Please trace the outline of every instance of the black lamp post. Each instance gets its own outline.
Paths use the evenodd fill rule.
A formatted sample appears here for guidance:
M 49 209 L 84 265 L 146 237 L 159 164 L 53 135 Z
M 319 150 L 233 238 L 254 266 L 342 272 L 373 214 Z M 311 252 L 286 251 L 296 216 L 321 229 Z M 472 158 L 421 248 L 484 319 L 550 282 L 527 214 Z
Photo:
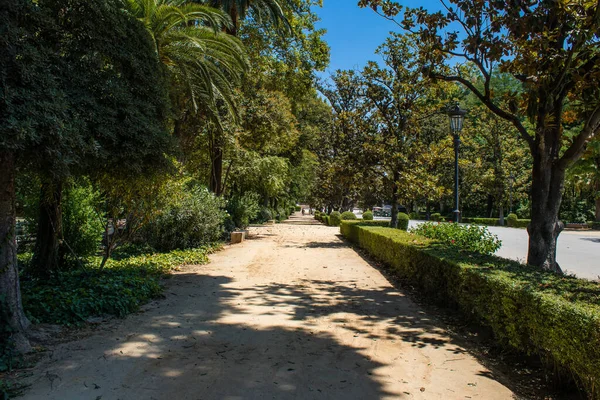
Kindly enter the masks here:
M 509 214 L 512 214 L 513 206 L 513 187 L 515 179 L 515 176 L 511 173 L 509 177 L 510 183 L 510 199 L 509 210 Z
M 455 204 L 455 210 L 453 211 L 455 218 L 455 222 L 460 222 L 459 195 L 459 167 L 458 162 L 460 141 L 459 134 L 463 127 L 464 117 L 466 115 L 467 111 L 460 108 L 460 107 L 457 101 L 453 106 L 449 107 L 447 112 L 450 118 L 450 127 L 454 140 L 455 162 L 455 186 L 454 190 Z

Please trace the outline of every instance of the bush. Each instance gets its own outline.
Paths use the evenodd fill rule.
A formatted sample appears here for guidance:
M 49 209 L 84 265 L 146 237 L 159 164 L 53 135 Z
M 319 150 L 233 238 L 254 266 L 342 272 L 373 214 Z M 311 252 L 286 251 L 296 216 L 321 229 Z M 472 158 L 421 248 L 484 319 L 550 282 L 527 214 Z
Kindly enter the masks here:
M 207 189 L 197 185 L 192 186 L 178 192 L 166 199 L 166 203 L 161 212 L 140 231 L 140 239 L 158 251 L 170 251 L 176 249 L 196 248 L 220 240 L 224 234 L 224 223 L 227 214 L 223 209 L 223 201 L 211 193 Z
M 321 216 L 321 220 L 325 225 L 329 226 L 330 224 L 330 216 L 326 215 L 328 214 L 324 214 Z
M 487 226 L 502 226 L 500 223 L 499 219 L 495 218 L 473 218 L 465 217 L 460 220 L 464 223 L 473 224 Z
M 392 229 L 362 226 L 344 223 L 341 228 L 342 234 L 392 269 L 395 275 L 415 286 L 425 295 L 443 305 L 457 307 L 465 316 L 491 328 L 498 343 L 526 354 L 537 354 L 556 371 L 566 371 L 565 375 L 575 377 L 588 392 L 590 398 L 600 399 L 600 286 L 594 282 L 558 275 L 509 260 L 474 253 L 466 254 L 446 245 L 426 238 Z
M 409 223 L 409 217 L 407 214 L 403 213 L 399 213 L 397 214 L 398 222 L 397 228 L 403 230 L 403 231 L 407 231 Z
M 440 213 L 433 213 L 432 215 L 431 213 L 430 219 L 433 221 L 441 221 L 442 219 L 442 217 Z
M 294 208 L 296 212 L 300 212 L 302 210 L 301 206 L 295 206 Z
M 100 201 L 100 194 L 93 190 L 89 183 L 79 185 L 75 185 L 67 189 L 64 193 L 63 201 L 62 205 L 63 209 L 63 233 L 66 246 L 61 246 L 61 252 L 60 257 L 62 267 L 73 265 L 76 257 L 85 258 L 94 255 L 98 252 L 102 237 L 104 226 L 96 211 L 97 205 Z
M 374 219 L 372 211 L 368 210 L 362 214 L 362 216 L 363 220 L 368 221 L 370 221 Z
M 491 234 L 486 227 L 482 227 L 473 225 L 467 226 L 454 223 L 446 223 L 440 224 L 428 222 L 418 225 L 410 230 L 411 232 L 431 239 L 435 239 L 446 244 L 466 251 L 484 254 L 492 254 L 501 247 L 501 242 L 496 235 Z
M 261 196 L 253 192 L 247 192 L 241 195 L 239 194 L 232 196 L 227 203 L 227 210 L 231 216 L 234 223 L 237 228 L 245 229 L 251 223 L 249 222 L 256 219 L 261 209 L 259 204 Z
M 507 226 L 511 227 L 520 228 L 527 228 L 527 227 L 531 221 L 530 219 L 518 219 L 517 215 L 513 213 L 508 215 L 507 220 Z
M 208 255 L 220 247 L 218 244 L 197 249 L 160 254 L 149 254 L 129 257 L 119 260 L 109 260 L 103 272 L 98 269 L 99 262 L 90 264 L 86 270 L 60 272 L 57 279 L 49 280 L 30 279 L 26 275 L 22 281 L 22 297 L 24 309 L 33 323 L 46 323 L 66 325 L 79 325 L 94 316 L 111 315 L 122 317 L 137 310 L 139 306 L 162 293 L 160 278 L 184 264 L 204 264 L 208 262 Z
M 319 211 L 315 211 L 314 213 L 314 217 L 316 220 L 320 220 L 321 212 Z
M 412 220 L 419 220 L 421 218 L 419 213 L 415 212 L 412 212 L 407 215 L 409 215 L 409 219 Z
M 278 208 L 277 211 L 277 221 L 281 222 L 282 221 L 286 220 L 288 217 L 288 215 L 285 208 Z
M 329 219 L 329 225 L 334 226 L 339 226 L 341 221 L 341 215 L 338 211 L 334 211 L 330 214 Z
M 265 207 L 262 207 L 260 211 L 255 222 L 262 223 L 266 222 L 273 219 L 273 216 L 271 210 Z
M 348 211 L 344 212 L 343 212 L 340 217 L 341 220 L 355 220 L 357 219 L 356 215 L 352 212 Z

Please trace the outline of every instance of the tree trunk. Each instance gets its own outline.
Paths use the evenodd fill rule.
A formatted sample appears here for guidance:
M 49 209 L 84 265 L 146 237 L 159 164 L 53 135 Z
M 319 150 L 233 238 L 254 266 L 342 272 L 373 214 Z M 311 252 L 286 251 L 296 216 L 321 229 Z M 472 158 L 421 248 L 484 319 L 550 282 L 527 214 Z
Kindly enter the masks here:
M 47 277 L 53 272 L 58 270 L 60 239 L 62 236 L 62 206 L 61 204 L 63 183 L 55 180 L 51 180 L 42 182 L 37 237 L 31 267 L 33 272 L 40 277 Z
M 0 323 L 7 324 L 11 332 L 9 340 L 13 343 L 17 352 L 22 353 L 30 352 L 31 348 L 26 333 L 30 323 L 24 313 L 22 305 L 17 260 L 17 249 L 15 229 L 16 222 L 15 203 L 15 155 L 11 152 L 0 152 L 0 164 L 2 168 L 0 175 Z M 6 338 L 0 338 L 3 342 Z
M 215 195 L 220 196 L 222 192 L 222 181 L 223 153 L 223 149 L 219 143 L 215 143 L 211 151 L 211 166 L 210 183 L 209 188 Z
M 596 222 L 600 222 L 600 180 L 596 183 L 595 187 L 596 191 L 595 196 L 595 220 Z
M 565 225 L 558 218 L 562 198 L 565 173 L 564 169 L 552 162 L 551 156 L 539 151 L 534 156 L 532 183 L 531 223 L 528 227 L 529 237 L 529 248 L 527 260 L 528 264 L 536 266 L 559 273 L 563 273 L 556 260 L 556 250 L 558 237 Z
M 390 227 L 397 228 L 398 224 L 398 182 L 400 178 L 399 172 L 395 169 L 393 174 L 392 191 L 392 199 L 391 218 Z
M 505 224 L 504 212 L 504 208 L 502 203 L 500 203 L 499 208 L 499 224 L 500 226 L 504 226 Z

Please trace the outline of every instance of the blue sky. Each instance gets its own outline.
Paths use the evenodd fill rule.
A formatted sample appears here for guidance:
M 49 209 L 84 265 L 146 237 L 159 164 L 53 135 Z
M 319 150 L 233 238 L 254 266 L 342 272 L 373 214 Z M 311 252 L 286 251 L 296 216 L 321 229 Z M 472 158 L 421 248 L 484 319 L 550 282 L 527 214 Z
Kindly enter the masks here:
M 379 60 L 374 53 L 377 47 L 385 41 L 390 31 L 400 31 L 394 23 L 379 16 L 371 8 L 358 8 L 358 0 L 324 0 L 324 8 L 314 7 L 315 11 L 321 20 L 317 27 L 327 29 L 325 39 L 331 48 L 331 61 L 327 72 L 318 75 L 325 78 L 338 69 L 360 69 L 370 60 Z M 439 0 L 422 0 L 418 2 L 412 1 L 403 1 L 399 3 L 412 7 L 423 7 L 429 10 L 437 10 L 441 7 Z

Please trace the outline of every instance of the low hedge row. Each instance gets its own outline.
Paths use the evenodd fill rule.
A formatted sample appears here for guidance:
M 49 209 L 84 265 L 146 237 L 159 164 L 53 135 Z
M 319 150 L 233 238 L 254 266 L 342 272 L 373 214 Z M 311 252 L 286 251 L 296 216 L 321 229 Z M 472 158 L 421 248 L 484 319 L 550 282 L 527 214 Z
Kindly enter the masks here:
M 463 218 L 462 218 L 461 222 L 471 224 L 489 226 L 501 226 L 500 222 L 499 224 L 499 219 L 495 218 L 475 218 L 465 217 Z
M 347 238 L 393 269 L 399 277 L 410 282 L 427 295 L 443 304 L 455 306 L 466 315 L 491 328 L 500 344 L 511 347 L 528 354 L 537 354 L 544 360 L 549 361 L 554 369 L 575 377 L 592 399 L 600 399 L 600 285 L 595 282 L 557 275 L 501 258 L 462 252 L 429 239 L 397 230 L 343 221 L 340 232 Z

